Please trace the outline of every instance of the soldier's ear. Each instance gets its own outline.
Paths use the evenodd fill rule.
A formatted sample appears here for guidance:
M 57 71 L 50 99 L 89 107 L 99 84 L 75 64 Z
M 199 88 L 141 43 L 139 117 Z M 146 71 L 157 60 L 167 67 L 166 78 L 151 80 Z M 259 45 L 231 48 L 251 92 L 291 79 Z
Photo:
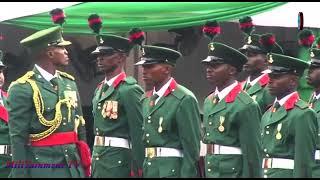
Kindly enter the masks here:
M 49 50 L 48 52 L 47 50 L 47 56 L 50 58 L 52 58 L 54 54 L 53 51 Z

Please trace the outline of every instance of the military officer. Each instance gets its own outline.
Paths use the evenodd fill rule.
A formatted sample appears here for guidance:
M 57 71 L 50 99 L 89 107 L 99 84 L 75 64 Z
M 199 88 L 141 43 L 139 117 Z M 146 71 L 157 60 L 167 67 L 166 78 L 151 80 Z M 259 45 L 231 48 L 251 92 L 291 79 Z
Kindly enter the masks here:
M 209 56 L 201 62 L 206 66 L 206 77 L 209 82 L 216 85 L 216 90 L 205 99 L 203 110 L 204 116 L 203 123 L 204 133 L 203 142 L 207 147 L 207 153 L 205 157 L 205 173 L 206 177 L 217 177 L 221 178 L 228 177 L 261 177 L 261 170 L 259 125 L 261 114 L 259 106 L 247 93 L 242 90 L 242 86 L 236 79 L 237 73 L 241 71 L 243 66 L 247 61 L 246 56 L 235 49 L 224 44 L 216 42 L 209 43 Z
M 9 88 L 8 106 L 9 118 L 9 131 L 12 147 L 12 162 L 7 164 L 12 170 L 12 177 L 29 177 L 33 178 L 42 177 L 84 177 L 89 175 L 91 157 L 89 148 L 85 142 L 85 122 L 83 118 L 79 96 L 74 77 L 66 73 L 57 70 L 57 66 L 66 66 L 69 62 L 68 53 L 64 46 L 70 45 L 71 42 L 64 40 L 61 33 L 61 27 L 54 27 L 39 31 L 23 39 L 20 43 L 29 49 L 35 62 L 35 67 L 24 75 L 12 83 Z
M 311 62 L 309 67 L 308 74 L 306 79 L 308 84 L 314 87 L 314 91 L 311 96 L 309 102 L 309 106 L 314 109 L 314 110 L 317 114 L 318 127 L 320 125 L 320 74 L 320 49 L 316 48 L 312 48 L 311 51 Z M 320 178 L 320 140 L 319 136 L 320 136 L 319 128 L 318 128 L 318 132 L 316 140 L 315 162 L 316 163 L 313 168 L 312 177 Z
M 8 119 L 8 114 L 7 110 L 5 106 L 6 106 L 7 93 L 3 90 L 3 86 L 5 82 L 4 71 L 5 67 L 6 67 L 3 63 L 3 51 L 0 50 L 0 164 L 0 177 L 5 178 L 9 176 L 11 170 L 10 168 L 6 168 L 6 163 L 11 161 L 10 142 L 9 136 Z
M 102 41 L 92 54 L 97 55 L 97 66 L 105 75 L 105 79 L 100 83 L 95 91 L 93 99 L 94 131 L 95 137 L 93 150 L 92 167 L 92 177 L 114 177 L 118 178 L 123 177 L 138 176 L 142 177 L 142 165 L 144 158 L 144 149 L 142 141 L 142 106 L 140 99 L 144 92 L 133 77 L 129 76 L 127 78 L 124 68 L 127 56 L 133 46 L 127 38 L 109 34 L 110 35 L 101 35 Z
M 302 76 L 304 69 L 306 69 L 308 65 L 307 63 L 299 59 L 284 55 L 272 53 L 267 57 L 270 64 L 269 68 L 271 72 L 269 75 L 270 78 L 269 87 L 270 94 L 276 96 L 276 98 L 272 106 L 264 114 L 261 121 L 261 132 L 263 156 L 262 168 L 264 169 L 264 177 L 291 178 L 311 177 L 312 170 L 312 166 L 314 162 L 314 157 L 318 126 L 315 112 L 309 108 L 307 103 L 300 99 L 296 89 L 298 85 L 298 80 L 299 76 Z
M 143 69 L 143 79 L 147 85 L 154 88 L 150 91 L 146 92 L 142 98 L 144 123 L 143 121 L 143 141 L 145 144 L 145 158 L 143 166 L 143 177 L 149 178 L 152 177 L 162 178 L 169 177 L 197 177 L 197 163 L 199 159 L 200 149 L 200 114 L 196 98 L 191 91 L 177 83 L 171 75 L 176 62 L 182 55 L 177 51 L 168 48 L 156 46 L 143 45 L 144 52 L 142 58 L 136 65 L 142 65 Z
M 238 50 L 246 55 L 248 60 L 243 67 L 243 71 L 249 75 L 247 79 L 243 84 L 244 90 L 258 103 L 262 113 L 264 113 L 273 102 L 275 97 L 270 95 L 270 94 L 266 87 L 269 81 L 269 77 L 268 75 L 269 71 L 268 69 L 267 54 L 269 52 L 263 45 L 260 40 L 266 35 L 253 34 L 253 35 L 247 37 L 245 45 Z M 283 54 L 281 47 L 276 43 L 271 51 L 273 52 Z

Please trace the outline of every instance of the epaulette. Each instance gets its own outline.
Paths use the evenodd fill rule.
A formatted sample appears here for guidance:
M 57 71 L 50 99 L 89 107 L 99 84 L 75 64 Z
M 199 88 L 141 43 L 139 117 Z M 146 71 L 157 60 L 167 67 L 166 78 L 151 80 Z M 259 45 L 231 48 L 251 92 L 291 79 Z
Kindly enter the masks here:
M 126 83 L 131 84 L 136 84 L 137 83 L 136 79 L 131 76 L 130 76 L 126 78 L 125 81 Z
M 295 105 L 302 109 L 305 109 L 309 107 L 308 103 L 306 103 L 306 102 L 302 100 L 297 100 L 299 101 L 295 103 Z
M 253 101 L 253 99 L 249 96 L 251 95 L 249 95 L 245 92 L 240 92 L 238 95 L 239 98 L 243 103 L 248 104 L 252 103 Z
M 15 81 L 14 81 L 9 85 L 8 92 L 12 86 L 19 83 L 19 84 L 23 84 L 27 82 L 26 81 L 32 77 L 35 73 L 32 71 L 28 71 L 26 74 L 19 78 Z
M 75 79 L 73 76 L 65 72 L 59 71 L 57 71 L 59 74 L 65 77 L 74 81 Z

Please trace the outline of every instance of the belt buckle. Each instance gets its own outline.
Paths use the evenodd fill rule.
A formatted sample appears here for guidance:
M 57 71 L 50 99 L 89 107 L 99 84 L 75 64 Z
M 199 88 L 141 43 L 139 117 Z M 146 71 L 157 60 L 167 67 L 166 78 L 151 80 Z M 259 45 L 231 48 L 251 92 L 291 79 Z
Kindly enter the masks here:
M 104 137 L 98 136 L 96 136 L 95 139 L 95 144 L 99 146 L 103 146 L 104 144 Z
M 146 148 L 146 151 L 147 157 L 152 158 L 156 156 L 156 148 Z
M 264 158 L 264 163 L 263 161 L 264 165 L 263 168 L 266 169 L 273 167 L 272 166 L 272 158 Z

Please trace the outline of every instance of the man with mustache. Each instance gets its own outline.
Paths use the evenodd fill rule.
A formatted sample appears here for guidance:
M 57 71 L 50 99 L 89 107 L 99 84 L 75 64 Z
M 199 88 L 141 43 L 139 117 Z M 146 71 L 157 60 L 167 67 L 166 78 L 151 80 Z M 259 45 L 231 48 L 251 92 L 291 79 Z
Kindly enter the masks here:
M 265 48 L 261 43 L 261 35 L 254 34 L 246 38 L 246 44 L 238 50 L 246 55 L 248 60 L 243 67 L 243 71 L 249 75 L 243 86 L 244 90 L 258 103 L 262 113 L 263 114 L 268 108 L 272 103 L 274 101 L 275 97 L 270 94 L 266 87 L 269 81 L 268 73 L 269 73 L 268 67 L 267 56 L 268 51 Z M 281 47 L 275 43 L 274 49 L 273 47 L 272 52 L 281 54 L 283 53 Z M 264 36 L 266 35 L 262 35 L 262 37 Z
M 320 125 L 320 99 L 319 101 L 320 93 L 320 49 L 318 48 L 312 48 L 311 51 L 311 62 L 309 67 L 307 79 L 307 83 L 313 87 L 314 87 L 314 91 L 311 96 L 309 102 L 309 106 L 314 109 L 314 110 L 317 114 L 317 117 L 318 125 Z M 316 141 L 315 162 L 312 173 L 312 177 L 320 177 L 320 137 L 319 139 L 320 132 L 318 132 L 318 135 Z
M 317 135 L 318 126 L 315 112 L 309 108 L 307 103 L 300 99 L 296 89 L 298 85 L 298 79 L 303 75 L 303 71 L 308 67 L 308 63 L 296 58 L 278 54 L 272 53 L 268 55 L 270 74 L 269 91 L 271 95 L 276 96 L 276 98 L 272 106 L 264 114 L 261 121 L 261 131 L 263 158 L 262 166 L 264 170 L 264 178 L 308 178 L 312 177 L 312 167 L 314 163 L 314 155 L 318 136 Z
M 177 51 L 163 47 L 145 45 L 141 47 L 144 49 L 142 59 L 135 65 L 142 65 L 143 71 L 143 79 L 147 85 L 154 88 L 149 91 L 142 97 L 144 122 L 143 123 L 143 136 L 142 140 L 145 145 L 145 151 L 146 153 L 143 168 L 143 176 L 147 178 L 154 177 L 160 178 L 173 177 L 198 177 L 198 163 L 200 152 L 200 114 L 197 100 L 193 93 L 189 90 L 176 82 L 172 76 L 172 72 L 177 61 L 182 55 Z
M 261 161 L 259 128 L 259 124 L 261 115 L 260 109 L 257 103 L 246 93 L 242 89 L 241 83 L 235 80 L 237 75 L 241 70 L 243 66 L 247 61 L 246 56 L 237 50 L 222 43 L 214 42 L 209 44 L 209 54 L 207 58 L 201 62 L 206 66 L 206 73 L 207 79 L 211 84 L 216 85 L 216 89 L 205 99 L 203 111 L 204 111 L 203 128 L 204 136 L 202 141 L 207 145 L 207 153 L 205 157 L 205 175 L 210 178 L 239 177 L 261 177 Z
M 9 133 L 8 122 L 8 114 L 7 110 L 5 106 L 6 106 L 7 93 L 3 90 L 3 86 L 5 82 L 4 71 L 6 67 L 3 63 L 4 55 L 3 51 L 0 50 L 0 164 L 1 162 L 0 169 L 0 177 L 5 178 L 9 176 L 11 170 L 10 168 L 6 168 L 6 163 L 11 161 L 11 153 L 10 148 L 11 150 L 10 143 Z
M 32 57 L 35 62 L 35 67 L 10 85 L 8 94 L 7 105 L 10 119 L 9 122 L 9 131 L 12 148 L 12 162 L 7 163 L 8 168 L 12 170 L 11 177 L 27 177 L 34 178 L 45 177 L 49 178 L 56 177 L 88 177 L 90 172 L 90 150 L 86 142 L 85 121 L 83 117 L 79 95 L 76 83 L 74 77 L 66 73 L 56 70 L 60 66 L 66 66 L 69 64 L 68 51 L 64 48 L 72 43 L 62 38 L 61 27 L 53 27 L 39 31 L 23 39 L 20 43 L 30 51 Z
M 144 148 L 142 142 L 142 107 L 140 99 L 144 92 L 133 77 L 127 76 L 124 70 L 126 60 L 133 46 L 129 41 L 129 39 L 119 36 L 109 34 L 101 35 L 102 41 L 92 53 L 93 55 L 97 56 L 97 64 L 98 68 L 105 76 L 104 80 L 99 84 L 95 91 L 93 99 L 94 132 L 95 136 L 92 160 L 92 177 L 98 178 L 105 177 L 113 177 L 117 178 L 135 176 L 137 177 L 142 175 L 142 165 L 144 157 Z

